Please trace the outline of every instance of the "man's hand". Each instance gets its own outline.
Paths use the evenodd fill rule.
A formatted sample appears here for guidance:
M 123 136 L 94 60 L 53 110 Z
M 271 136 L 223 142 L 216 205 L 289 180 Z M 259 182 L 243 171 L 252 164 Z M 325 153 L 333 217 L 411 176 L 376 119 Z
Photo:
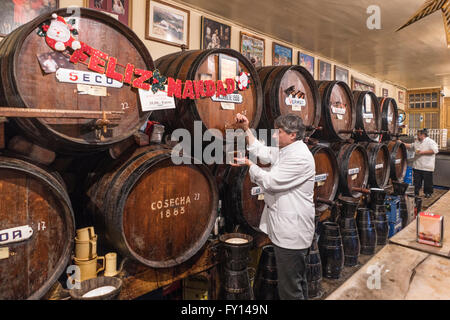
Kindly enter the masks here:
M 234 167 L 250 166 L 254 164 L 252 161 L 245 157 L 246 158 L 234 158 L 234 163 L 232 162 L 230 162 L 230 165 Z
M 237 113 L 235 118 L 237 126 L 245 131 L 247 131 L 249 128 L 249 121 L 247 117 L 239 113 Z

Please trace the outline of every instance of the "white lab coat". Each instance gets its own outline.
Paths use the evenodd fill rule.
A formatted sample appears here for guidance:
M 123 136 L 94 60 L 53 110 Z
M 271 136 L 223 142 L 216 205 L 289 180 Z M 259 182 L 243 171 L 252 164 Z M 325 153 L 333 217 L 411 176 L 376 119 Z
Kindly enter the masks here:
M 427 136 L 422 142 L 416 141 L 412 144 L 414 151 L 425 151 L 432 150 L 434 153 L 430 155 L 421 155 L 415 154 L 413 165 L 414 169 L 434 172 L 435 168 L 435 155 L 439 152 L 437 143 Z
M 264 192 L 264 198 L 266 205 L 263 212 L 259 228 L 268 235 L 271 241 L 277 246 L 288 249 L 305 249 L 311 246 L 315 229 L 315 209 L 313 200 L 315 171 L 315 164 L 313 156 L 303 141 L 297 141 L 281 149 L 266 147 L 256 140 L 253 144 L 249 146 L 248 150 L 263 161 L 269 162 L 273 165 L 268 169 L 253 165 L 249 169 L 251 180 L 262 188 Z

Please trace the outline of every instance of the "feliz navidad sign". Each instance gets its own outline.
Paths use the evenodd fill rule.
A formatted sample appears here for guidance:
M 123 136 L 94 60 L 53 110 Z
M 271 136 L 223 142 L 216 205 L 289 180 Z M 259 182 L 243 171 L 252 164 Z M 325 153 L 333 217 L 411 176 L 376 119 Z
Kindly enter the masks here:
M 53 14 L 50 24 L 46 23 L 39 27 L 38 35 L 45 38 L 46 43 L 55 51 L 63 52 L 68 48 L 73 50 L 69 60 L 73 64 L 83 63 L 87 65 L 88 69 L 102 76 L 93 76 L 86 72 L 64 69 L 57 73 L 58 80 L 65 82 L 82 83 L 92 80 L 102 85 L 120 88 L 122 84 L 127 84 L 135 88 L 139 89 L 141 98 L 148 95 L 142 94 L 142 91 L 150 91 L 159 99 L 162 95 L 179 99 L 197 99 L 207 97 L 211 98 L 215 101 L 224 101 L 234 103 L 242 103 L 242 98 L 236 98 L 236 88 L 242 91 L 249 88 L 250 83 L 249 74 L 242 71 L 236 79 L 228 78 L 224 80 L 187 80 L 183 82 L 179 79 L 163 76 L 157 69 L 153 71 L 137 68 L 132 63 L 128 63 L 124 66 L 120 64 L 116 58 L 75 39 L 73 35 L 78 35 L 78 31 L 71 25 L 67 23 L 63 17 Z M 123 72 L 117 72 L 118 65 L 123 68 Z

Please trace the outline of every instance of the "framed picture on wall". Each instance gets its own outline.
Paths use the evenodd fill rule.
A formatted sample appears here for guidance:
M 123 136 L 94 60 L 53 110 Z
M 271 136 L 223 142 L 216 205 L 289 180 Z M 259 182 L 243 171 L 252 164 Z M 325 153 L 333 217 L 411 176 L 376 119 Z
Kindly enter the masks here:
M 272 60 L 272 65 L 276 66 L 291 65 L 292 65 L 293 56 L 293 52 L 292 48 L 287 47 L 274 42 L 273 41 Z
M 388 89 L 383 88 L 382 91 L 382 96 L 386 98 L 389 96 L 389 92 Z
M 319 60 L 319 80 L 331 80 L 331 64 L 323 61 Z
M 132 7 L 131 0 L 85 0 L 85 6 L 91 9 L 102 11 L 104 13 L 109 15 L 131 28 L 131 23 L 132 19 L 131 15 L 132 11 Z
M 404 91 L 398 91 L 398 102 L 401 103 L 405 103 L 405 95 Z
M 20 26 L 31 21 L 38 16 L 52 11 L 59 8 L 59 0 L 38 1 L 32 0 L 23 0 L 19 1 L 15 0 L 0 0 L 0 36 L 5 36 Z
M 190 15 L 189 11 L 183 9 L 170 4 L 154 0 L 147 0 L 146 13 L 146 39 L 181 47 L 184 46 L 188 49 L 189 43 L 189 37 Z
M 345 82 L 348 86 L 349 84 L 349 72 L 348 70 L 335 65 L 335 80 Z
M 201 49 L 226 48 L 231 48 L 231 27 L 227 25 L 210 19 L 203 16 L 201 24 Z
M 298 55 L 298 57 L 299 65 L 307 69 L 314 78 L 315 57 L 299 52 Z
M 253 63 L 254 63 L 255 67 L 260 67 L 264 66 L 265 44 L 265 40 L 261 38 L 251 35 L 241 31 L 240 34 L 240 52 L 251 61 L 254 59 Z
M 376 93 L 375 89 L 375 84 L 371 83 L 352 77 L 352 90 L 363 91 L 371 91 L 374 93 Z

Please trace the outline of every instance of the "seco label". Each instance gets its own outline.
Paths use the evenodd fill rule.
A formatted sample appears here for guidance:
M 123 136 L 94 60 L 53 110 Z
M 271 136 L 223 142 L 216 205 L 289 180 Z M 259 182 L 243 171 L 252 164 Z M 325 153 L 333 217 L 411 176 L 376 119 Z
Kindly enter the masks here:
M 0 245 L 2 245 L 19 242 L 27 240 L 33 235 L 33 230 L 30 226 L 26 225 L 24 226 L 7 229 L 1 230 L 0 233 Z
M 328 173 L 323 173 L 325 174 L 316 175 L 315 178 L 315 182 L 319 182 L 324 181 L 327 179 L 328 175 Z
M 357 174 L 360 172 L 360 168 L 352 168 L 354 169 L 349 169 L 348 171 L 348 175 L 352 175 Z

